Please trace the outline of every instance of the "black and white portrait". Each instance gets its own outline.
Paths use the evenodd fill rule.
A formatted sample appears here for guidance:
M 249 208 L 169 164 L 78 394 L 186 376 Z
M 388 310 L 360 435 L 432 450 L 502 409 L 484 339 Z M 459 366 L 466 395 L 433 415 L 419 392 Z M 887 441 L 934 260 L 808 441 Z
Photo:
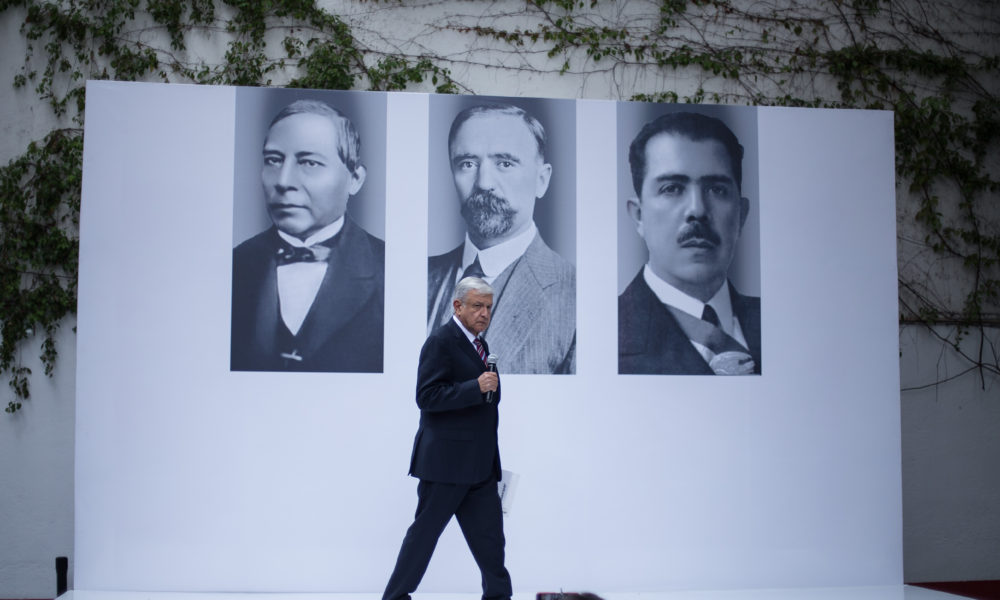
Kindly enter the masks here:
M 346 92 L 240 88 L 236 90 L 236 109 L 231 354 L 232 371 L 382 372 L 384 328 L 385 95 Z
M 619 204 L 618 370 L 619 374 L 742 375 L 761 374 L 761 340 L 756 109 L 749 107 L 693 106 L 622 103 L 618 106 Z
M 484 278 L 495 290 L 492 321 L 485 334 L 503 372 L 517 374 L 566 374 L 575 372 L 576 330 L 575 103 L 565 100 L 520 99 L 465 96 L 431 96 L 429 120 L 429 240 L 427 317 L 429 332 L 452 317 L 452 291 L 460 278 L 473 275 Z

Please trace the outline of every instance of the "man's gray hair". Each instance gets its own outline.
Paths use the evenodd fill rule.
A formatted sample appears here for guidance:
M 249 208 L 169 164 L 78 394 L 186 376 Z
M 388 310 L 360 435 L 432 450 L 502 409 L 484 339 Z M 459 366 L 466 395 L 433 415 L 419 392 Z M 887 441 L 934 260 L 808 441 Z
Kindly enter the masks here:
M 494 290 L 486 281 L 478 277 L 465 277 L 459 281 L 455 288 L 452 300 L 460 300 L 464 305 L 465 299 L 470 292 L 474 292 L 485 295 L 494 295 Z
M 536 141 L 536 147 L 539 159 L 544 163 L 547 143 L 547 139 L 544 127 L 535 117 L 523 109 L 515 105 L 498 103 L 488 103 L 467 108 L 459 113 L 452 122 L 448 138 L 448 150 L 450 155 L 458 131 L 464 123 L 473 117 L 484 115 L 500 115 L 520 117 Z
M 361 142 L 360 137 L 353 123 L 340 111 L 323 101 L 306 99 L 300 99 L 286 106 L 274 117 L 269 126 L 268 135 L 275 124 L 284 119 L 294 115 L 303 114 L 312 114 L 324 117 L 330 120 L 337 132 L 336 145 L 338 156 L 348 170 L 353 173 L 361 166 L 360 153 Z

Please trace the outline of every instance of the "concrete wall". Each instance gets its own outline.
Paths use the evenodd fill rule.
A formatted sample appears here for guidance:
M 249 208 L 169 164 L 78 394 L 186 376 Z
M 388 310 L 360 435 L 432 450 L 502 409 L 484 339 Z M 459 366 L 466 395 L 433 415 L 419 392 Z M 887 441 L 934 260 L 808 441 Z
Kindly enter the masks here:
M 32 399 L 24 402 L 22 411 L 14 416 L 0 412 L 0 598 L 52 598 L 56 592 L 55 557 L 73 555 L 74 405 L 75 373 L 75 320 L 69 319 L 57 339 L 60 353 L 54 378 L 48 379 L 38 358 L 42 339 L 38 336 L 28 344 L 22 356 L 23 364 L 32 370 Z M 23 39 L 18 30 L 24 19 L 19 10 L 0 13 L 0 164 L 6 164 L 24 151 L 29 141 L 41 138 L 56 125 L 50 110 L 39 103 L 32 90 L 13 90 L 11 83 L 23 61 L 25 49 Z M 5 407 L 13 395 L 5 377 L 0 384 L 0 407 Z
M 1000 447 L 1000 378 L 987 376 L 981 381 L 978 371 L 966 373 L 951 381 L 922 389 L 906 390 L 954 376 L 968 368 L 968 362 L 959 359 L 953 350 L 944 349 L 931 332 L 921 327 L 910 326 L 901 329 L 901 404 L 904 537 L 904 577 L 907 582 L 1000 579 Z M 1000 340 L 1000 331 L 993 329 L 986 345 L 987 356 L 993 356 Z M 979 337 L 973 335 L 966 338 L 963 350 L 972 353 L 978 352 Z
M 69 321 L 58 339 L 61 349 L 58 366 L 52 380 L 43 375 L 32 378 L 32 399 L 23 403 L 23 410 L 13 416 L 0 412 L 0 598 L 52 598 L 56 592 L 55 558 L 63 555 L 72 558 L 74 533 L 74 428 L 75 337 Z M 40 340 L 36 340 L 30 352 L 26 353 L 24 364 L 37 374 L 44 373 L 36 352 Z M 5 383 L 0 390 L 0 401 L 5 407 L 11 394 Z

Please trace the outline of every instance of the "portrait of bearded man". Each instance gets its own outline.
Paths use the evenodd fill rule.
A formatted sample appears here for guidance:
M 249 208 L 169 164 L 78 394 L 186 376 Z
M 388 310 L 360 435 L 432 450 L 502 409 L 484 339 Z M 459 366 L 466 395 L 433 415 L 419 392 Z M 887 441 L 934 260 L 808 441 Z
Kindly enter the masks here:
M 504 372 L 518 374 L 563 374 L 575 372 L 576 329 L 576 285 L 574 265 L 545 242 L 535 221 L 539 207 L 549 201 L 549 191 L 555 177 L 572 178 L 574 174 L 554 169 L 547 132 L 541 121 L 525 108 L 507 103 L 479 103 L 460 110 L 451 121 L 447 142 L 448 164 L 464 232 L 463 242 L 449 251 L 428 257 L 428 333 L 448 320 L 451 314 L 450 292 L 463 277 L 481 277 L 496 290 L 493 320 L 486 334 Z

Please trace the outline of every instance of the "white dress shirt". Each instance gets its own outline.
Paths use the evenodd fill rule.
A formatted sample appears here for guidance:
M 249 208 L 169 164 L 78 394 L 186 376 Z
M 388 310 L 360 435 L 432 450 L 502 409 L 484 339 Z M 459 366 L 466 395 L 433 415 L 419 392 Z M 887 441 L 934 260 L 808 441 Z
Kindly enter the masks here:
M 643 271 L 643 276 L 648 286 L 661 302 L 691 315 L 700 320 L 706 304 L 711 306 L 718 316 L 722 330 L 745 347 L 749 347 L 743 333 L 738 320 L 732 309 L 731 297 L 729 291 L 728 281 L 724 281 L 722 285 L 707 303 L 701 301 L 686 294 L 657 276 L 647 263 Z M 715 354 L 702 344 L 692 341 L 691 343 L 707 362 L 711 361 Z
M 297 334 L 313 303 L 324 278 L 328 265 L 325 260 L 315 262 L 298 262 L 277 266 L 277 283 L 280 312 L 283 322 L 293 335 Z M 344 223 L 343 216 L 303 241 L 278 230 L 279 236 L 291 245 L 298 247 L 311 247 L 332 238 L 340 232 Z
M 457 324 L 465 335 L 471 345 L 472 344 L 475 348 L 475 340 L 479 337 L 475 335 L 467 329 L 457 316 L 453 314 L 452 317 L 453 321 Z
M 467 268 L 479 257 L 480 266 L 484 273 L 483 279 L 491 285 L 498 275 L 522 256 L 537 234 L 537 229 L 533 221 L 526 230 L 509 240 L 486 249 L 478 249 L 466 233 L 461 267 L 458 272 L 455 283 L 459 281 Z

